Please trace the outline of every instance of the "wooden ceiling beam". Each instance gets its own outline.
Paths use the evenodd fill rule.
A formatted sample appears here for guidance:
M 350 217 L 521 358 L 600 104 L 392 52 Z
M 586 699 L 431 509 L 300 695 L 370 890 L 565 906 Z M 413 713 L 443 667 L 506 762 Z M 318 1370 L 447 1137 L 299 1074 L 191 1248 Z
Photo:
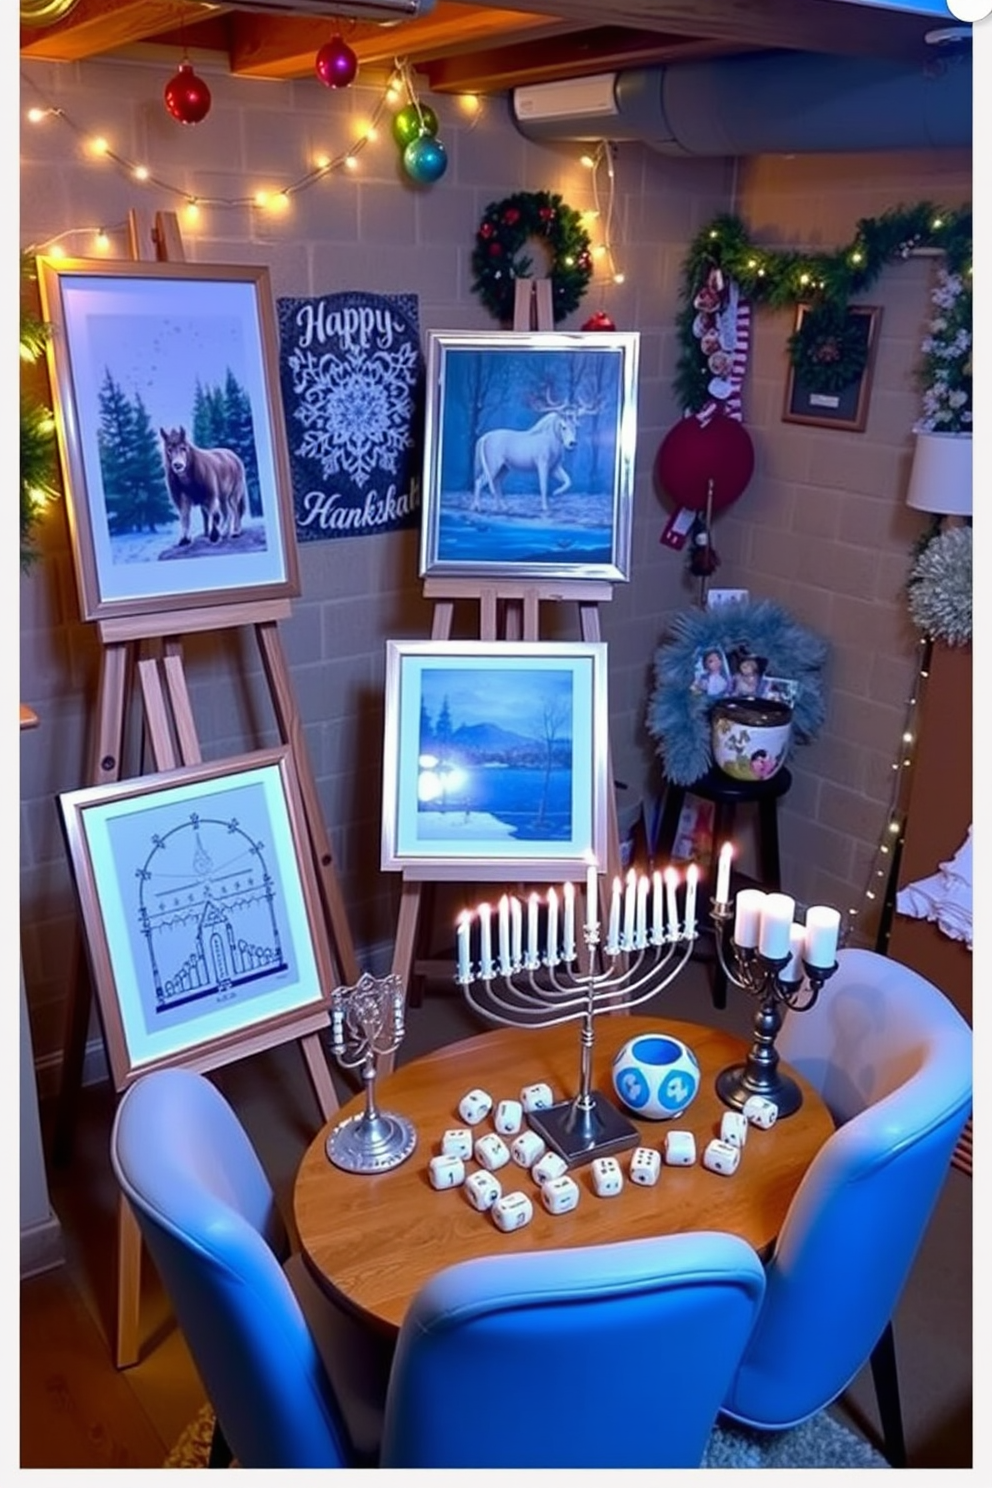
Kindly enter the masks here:
M 208 13 L 205 5 L 185 4 L 180 0 L 80 0 L 65 19 L 47 28 L 20 27 L 20 52 L 22 56 L 58 62 L 79 61 L 174 30 Z

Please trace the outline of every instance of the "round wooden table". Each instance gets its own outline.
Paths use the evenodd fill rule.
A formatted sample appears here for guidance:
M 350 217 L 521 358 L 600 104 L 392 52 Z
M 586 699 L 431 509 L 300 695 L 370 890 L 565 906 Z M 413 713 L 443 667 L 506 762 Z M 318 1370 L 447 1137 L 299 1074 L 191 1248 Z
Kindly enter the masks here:
M 461 1097 L 476 1086 L 488 1091 L 495 1103 L 540 1080 L 550 1084 L 556 1101 L 577 1094 L 579 1078 L 580 1024 L 540 1029 L 501 1028 L 445 1047 L 403 1066 L 379 1082 L 375 1100 L 379 1110 L 405 1116 L 414 1123 L 418 1138 L 416 1151 L 400 1166 L 382 1174 L 353 1174 L 334 1167 L 325 1154 L 327 1136 L 341 1120 L 364 1109 L 364 1095 L 355 1097 L 318 1133 L 302 1159 L 294 1186 L 294 1216 L 304 1256 L 317 1281 L 373 1323 L 392 1331 L 398 1328 L 415 1293 L 439 1269 L 463 1260 L 502 1252 L 592 1245 L 660 1234 L 710 1229 L 738 1233 L 761 1254 L 771 1246 L 803 1174 L 834 1128 L 821 1097 L 797 1075 L 804 1099 L 799 1111 L 766 1131 L 752 1127 L 736 1174 L 726 1178 L 701 1167 L 664 1166 L 655 1187 L 635 1185 L 626 1178 L 629 1153 L 619 1154 L 626 1181 L 620 1195 L 602 1200 L 593 1192 L 588 1164 L 570 1170 L 580 1188 L 580 1203 L 571 1213 L 553 1218 L 540 1204 L 537 1186 L 527 1170 L 510 1163 L 497 1172 L 504 1193 L 520 1189 L 534 1200 L 534 1218 L 523 1230 L 500 1233 L 489 1214 L 474 1211 L 461 1187 L 437 1192 L 430 1185 L 427 1166 L 447 1128 L 464 1126 L 457 1108 Z M 597 1019 L 592 1085 L 614 1101 L 609 1066 L 622 1045 L 636 1034 L 663 1031 L 683 1040 L 697 1055 L 702 1077 L 699 1092 L 685 1113 L 671 1121 L 635 1121 L 645 1146 L 663 1149 L 665 1132 L 673 1127 L 694 1133 L 698 1157 L 719 1128 L 725 1107 L 713 1089 L 717 1073 L 746 1055 L 746 1042 L 718 1028 L 635 1014 Z M 491 1115 L 472 1129 L 475 1137 L 493 1129 Z

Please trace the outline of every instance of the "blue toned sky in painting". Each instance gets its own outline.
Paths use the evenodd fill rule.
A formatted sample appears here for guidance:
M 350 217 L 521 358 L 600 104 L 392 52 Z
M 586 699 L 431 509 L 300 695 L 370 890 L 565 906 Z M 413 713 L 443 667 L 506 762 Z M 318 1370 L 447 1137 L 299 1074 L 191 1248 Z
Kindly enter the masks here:
M 453 728 L 480 723 L 489 723 L 529 737 L 544 737 L 542 724 L 547 708 L 568 721 L 568 727 L 562 738 L 571 737 L 573 673 L 569 670 L 545 671 L 532 676 L 520 669 L 436 669 L 426 666 L 421 675 L 421 698 L 433 721 L 447 699 Z

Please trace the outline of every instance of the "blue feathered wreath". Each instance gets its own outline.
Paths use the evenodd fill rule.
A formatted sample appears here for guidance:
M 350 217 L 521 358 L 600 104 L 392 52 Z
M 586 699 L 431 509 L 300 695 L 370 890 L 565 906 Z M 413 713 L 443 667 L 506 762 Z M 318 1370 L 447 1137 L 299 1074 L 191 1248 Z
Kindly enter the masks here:
M 676 785 L 689 786 L 706 774 L 713 764 L 710 723 L 711 701 L 691 691 L 697 657 L 704 650 L 720 646 L 727 655 L 740 648 L 749 653 L 767 658 L 767 675 L 793 679 L 799 684 L 793 707 L 793 724 L 790 753 L 795 744 L 812 742 L 824 721 L 823 671 L 830 651 L 826 642 L 791 619 L 783 609 L 772 601 L 727 603 L 708 610 L 682 611 L 670 622 L 670 637 L 656 650 L 654 667 L 656 683 L 649 701 L 646 722 L 649 733 L 656 739 L 666 778 Z

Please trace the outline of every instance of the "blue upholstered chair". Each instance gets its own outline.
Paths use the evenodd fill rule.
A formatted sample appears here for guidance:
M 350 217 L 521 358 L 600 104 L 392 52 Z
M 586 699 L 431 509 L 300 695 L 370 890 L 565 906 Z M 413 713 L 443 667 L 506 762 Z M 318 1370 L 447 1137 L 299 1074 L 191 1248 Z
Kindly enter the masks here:
M 758 1322 L 723 1404 L 726 1416 L 755 1427 L 779 1430 L 803 1421 L 838 1398 L 866 1362 L 871 1361 L 888 1459 L 895 1466 L 905 1461 L 891 1319 L 944 1182 L 972 1101 L 972 1037 L 970 1028 L 938 989 L 908 968 L 874 952 L 852 949 L 840 952 L 839 967 L 810 1011 L 787 1014 L 777 1044 L 782 1057 L 820 1091 L 838 1126 L 805 1175 L 786 1216 L 773 1255 L 766 1267 L 767 1289 Z
M 750 1332 L 764 1291 L 763 1270 L 752 1248 L 735 1236 L 707 1231 L 574 1249 L 503 1254 L 456 1264 L 434 1276 L 415 1298 L 400 1331 L 388 1393 L 381 1466 L 451 1468 L 494 1467 L 698 1467 L 721 1401 Z
M 244 1128 L 228 1102 L 205 1076 L 184 1069 L 161 1069 L 142 1076 L 122 1095 L 111 1136 L 112 1167 L 168 1296 L 227 1445 L 242 1467 L 315 1467 L 372 1465 L 377 1457 L 391 1347 L 384 1357 L 370 1337 L 310 1283 L 299 1261 L 288 1260 L 287 1236 L 270 1185 Z

